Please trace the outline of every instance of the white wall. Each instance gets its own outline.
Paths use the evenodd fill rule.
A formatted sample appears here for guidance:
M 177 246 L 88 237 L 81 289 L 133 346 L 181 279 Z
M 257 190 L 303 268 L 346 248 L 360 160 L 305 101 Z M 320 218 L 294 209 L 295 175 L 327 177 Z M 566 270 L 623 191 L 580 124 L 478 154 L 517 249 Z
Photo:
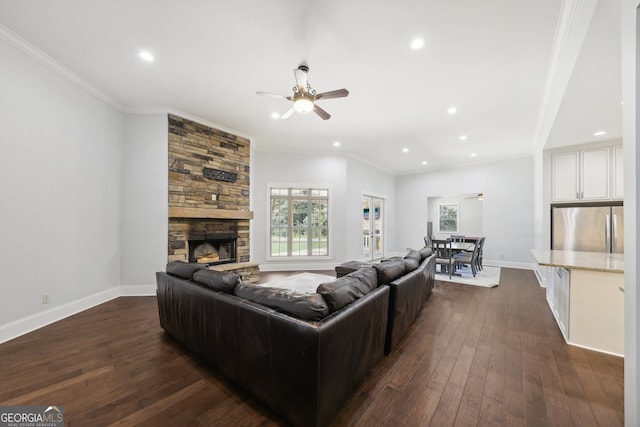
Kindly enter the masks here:
M 121 286 L 140 285 L 155 288 L 155 272 L 164 270 L 167 260 L 168 218 L 168 114 L 138 114 L 124 116 L 124 142 L 123 188 Z
M 0 169 L 0 224 L 2 231 L 0 282 L 0 326 L 117 286 L 120 279 L 120 246 L 123 138 L 123 117 L 120 113 L 4 41 L 0 40 L 0 141 L 2 149 L 2 165 Z M 49 293 L 51 302 L 45 306 L 41 303 L 43 293 Z
M 397 206 L 395 194 L 395 177 L 381 170 L 353 158 L 347 157 L 346 189 L 346 200 L 343 220 L 346 232 L 343 244 L 346 249 L 344 257 L 336 260 L 340 263 L 348 260 L 361 259 L 363 254 L 362 241 L 362 196 L 366 195 L 379 197 L 384 199 L 384 213 L 383 223 L 384 233 L 383 248 L 384 256 L 390 256 L 403 250 L 396 244 L 397 228 Z
M 427 221 L 433 222 L 433 235 L 440 239 L 448 238 L 452 234 L 457 234 L 469 236 L 484 236 L 482 227 L 483 221 L 483 201 L 477 198 L 477 193 L 471 194 L 455 195 L 444 197 L 428 197 L 427 204 Z M 450 204 L 452 203 L 458 203 L 458 231 L 455 233 L 439 233 L 439 204 Z
M 251 222 L 251 260 L 260 263 L 261 270 L 265 271 L 295 269 L 331 269 L 337 264 L 349 259 L 356 259 L 362 257 L 360 212 L 362 192 L 374 191 L 378 194 L 389 195 L 388 206 L 394 206 L 393 191 L 393 177 L 390 175 L 343 155 L 321 154 L 313 155 L 307 154 L 264 152 L 254 150 L 252 154 L 251 205 L 255 218 Z M 332 195 L 330 201 L 330 250 L 331 256 L 330 260 L 267 261 L 267 236 L 269 212 L 268 208 L 267 185 L 271 184 L 281 184 L 328 185 L 331 189 Z M 393 224 L 393 211 L 388 215 L 389 223 Z M 390 235 L 394 232 L 391 226 Z
M 483 193 L 483 235 L 487 238 L 484 249 L 484 258 L 486 262 L 507 266 L 531 268 L 534 261 L 530 251 L 534 243 L 534 184 L 533 157 L 529 157 L 477 165 L 396 177 L 396 197 L 398 209 L 398 247 L 415 247 L 422 244 L 422 239 L 425 234 L 428 214 L 427 207 L 427 197 L 447 194 Z

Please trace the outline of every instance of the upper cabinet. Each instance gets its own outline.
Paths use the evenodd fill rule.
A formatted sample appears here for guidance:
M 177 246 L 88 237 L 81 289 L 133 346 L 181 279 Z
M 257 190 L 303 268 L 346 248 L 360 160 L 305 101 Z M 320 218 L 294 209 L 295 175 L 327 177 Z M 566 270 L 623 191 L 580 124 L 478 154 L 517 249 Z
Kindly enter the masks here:
M 622 187 L 622 146 L 601 147 L 551 154 L 552 170 L 552 201 L 557 202 L 582 201 L 599 201 L 623 198 Z

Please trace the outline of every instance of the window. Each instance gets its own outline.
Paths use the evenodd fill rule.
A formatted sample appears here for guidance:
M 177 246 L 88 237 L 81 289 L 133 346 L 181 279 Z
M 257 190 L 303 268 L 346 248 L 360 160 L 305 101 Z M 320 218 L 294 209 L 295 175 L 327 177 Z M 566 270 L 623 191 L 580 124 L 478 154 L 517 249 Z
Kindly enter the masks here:
M 438 213 L 439 217 L 439 232 L 444 233 L 452 232 L 454 233 L 458 232 L 458 215 L 459 207 L 458 203 L 447 203 L 445 204 L 439 204 L 439 209 Z
M 329 256 L 328 235 L 328 228 L 329 220 L 328 216 L 329 194 L 329 189 L 301 188 L 270 188 L 270 257 L 290 257 Z

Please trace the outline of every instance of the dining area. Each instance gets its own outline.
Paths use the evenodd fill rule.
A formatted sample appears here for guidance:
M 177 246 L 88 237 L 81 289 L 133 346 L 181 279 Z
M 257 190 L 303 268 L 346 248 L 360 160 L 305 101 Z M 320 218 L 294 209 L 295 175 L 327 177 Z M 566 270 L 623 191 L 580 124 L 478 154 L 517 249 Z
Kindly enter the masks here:
M 471 276 L 475 277 L 479 272 L 483 270 L 483 250 L 485 237 L 479 236 L 468 236 L 457 234 L 453 234 L 446 238 L 437 238 L 430 236 L 424 236 L 425 246 L 431 246 L 436 256 L 436 274 L 448 275 L 449 279 L 455 276 Z

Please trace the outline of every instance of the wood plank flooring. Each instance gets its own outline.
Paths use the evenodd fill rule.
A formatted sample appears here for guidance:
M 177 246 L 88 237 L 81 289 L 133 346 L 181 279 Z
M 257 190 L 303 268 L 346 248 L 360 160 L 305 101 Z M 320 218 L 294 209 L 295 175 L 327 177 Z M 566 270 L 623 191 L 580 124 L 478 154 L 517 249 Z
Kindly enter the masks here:
M 500 287 L 484 288 L 438 282 L 418 318 L 401 341 L 400 347 L 377 366 L 334 421 L 334 426 L 484 426 L 488 425 L 539 426 L 623 426 L 623 359 L 566 345 L 545 302 L 544 294 L 531 271 L 502 268 Z M 286 425 L 278 416 L 211 370 L 163 332 L 159 325 L 155 297 L 125 297 L 111 301 L 0 345 L 0 405 L 64 405 L 66 424 L 72 426 L 146 425 L 151 426 L 273 426 Z M 263 281 L 279 277 L 286 273 L 262 273 Z

